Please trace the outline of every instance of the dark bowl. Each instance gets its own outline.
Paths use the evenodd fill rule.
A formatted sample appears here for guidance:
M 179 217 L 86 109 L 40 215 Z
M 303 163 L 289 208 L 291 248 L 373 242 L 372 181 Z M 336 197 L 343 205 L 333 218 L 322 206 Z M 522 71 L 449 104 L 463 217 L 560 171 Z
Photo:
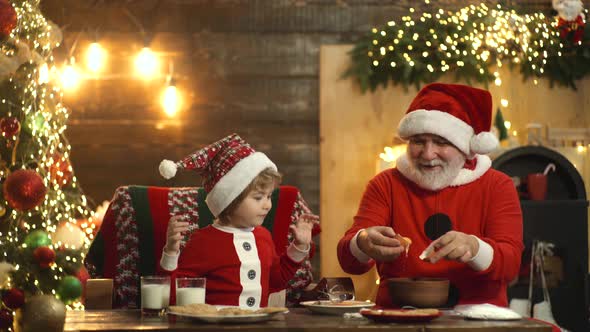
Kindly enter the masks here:
M 448 299 L 449 287 L 449 280 L 438 278 L 391 278 L 386 280 L 388 287 L 389 293 L 392 303 L 402 306 L 411 306 L 421 308 L 435 308 L 444 306 Z

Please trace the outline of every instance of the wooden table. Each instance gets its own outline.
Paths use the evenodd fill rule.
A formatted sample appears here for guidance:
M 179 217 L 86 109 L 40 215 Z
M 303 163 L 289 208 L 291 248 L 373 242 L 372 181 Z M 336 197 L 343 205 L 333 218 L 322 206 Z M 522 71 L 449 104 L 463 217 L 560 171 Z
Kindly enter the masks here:
M 244 332 L 265 331 L 269 332 L 282 331 L 328 332 L 333 331 L 343 332 L 352 331 L 424 332 L 428 331 L 445 332 L 458 331 L 462 332 L 475 331 L 496 332 L 507 331 L 548 332 L 552 331 L 551 326 L 528 320 L 506 322 L 494 321 L 473 321 L 465 320 L 461 317 L 444 315 L 428 323 L 399 324 L 395 323 L 377 323 L 367 320 L 355 320 L 345 319 L 340 316 L 328 316 L 312 314 L 305 309 L 296 308 L 284 315 L 284 319 L 250 324 L 208 324 L 197 321 L 171 317 L 142 317 L 138 310 L 71 311 L 67 313 L 65 332 L 102 331 L 163 331 L 167 332 L 184 331 L 235 331 Z

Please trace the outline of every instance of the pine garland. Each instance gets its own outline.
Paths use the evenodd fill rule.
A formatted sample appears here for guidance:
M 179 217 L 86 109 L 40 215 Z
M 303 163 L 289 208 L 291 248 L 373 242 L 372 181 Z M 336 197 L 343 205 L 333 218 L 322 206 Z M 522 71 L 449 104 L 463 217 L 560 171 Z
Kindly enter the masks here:
M 500 5 L 490 8 L 484 4 L 467 6 L 455 12 L 439 10 L 433 13 L 424 13 L 413 19 L 414 10 L 410 8 L 410 15 L 401 17 L 401 22 L 390 21 L 382 29 L 373 28 L 370 34 L 360 40 L 350 52 L 351 64 L 342 77 L 353 77 L 360 85 L 362 92 L 373 91 L 380 86 L 386 87 L 390 81 L 395 85 L 419 87 L 424 84 L 436 81 L 448 73 L 454 73 L 456 80 L 471 84 L 477 82 L 486 86 L 491 82 L 502 84 L 498 68 L 507 65 L 512 69 L 518 69 L 524 80 L 546 78 L 552 86 L 556 84 L 576 89 L 575 81 L 590 73 L 590 30 L 585 29 L 581 42 L 574 42 L 573 32 L 560 36 L 557 19 L 540 13 L 518 15 L 515 10 L 505 8 Z

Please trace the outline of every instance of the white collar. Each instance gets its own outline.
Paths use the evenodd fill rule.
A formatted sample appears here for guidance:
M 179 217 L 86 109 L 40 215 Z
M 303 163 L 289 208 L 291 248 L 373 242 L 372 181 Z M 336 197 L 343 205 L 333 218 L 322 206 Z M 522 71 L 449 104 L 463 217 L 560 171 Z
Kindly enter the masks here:
M 213 227 L 223 232 L 235 234 L 252 232 L 253 231 L 255 227 L 237 228 L 238 227 L 224 226 L 220 225 L 216 223 L 213 223 L 212 226 Z
M 455 187 L 470 183 L 476 180 L 482 176 L 490 168 L 492 163 L 490 158 L 486 155 L 480 155 L 478 154 L 474 157 L 477 159 L 475 169 L 471 170 L 466 168 L 461 169 L 455 179 L 451 182 L 450 187 Z M 406 154 L 402 154 L 396 161 L 396 167 L 405 177 L 409 179 L 408 174 L 410 174 L 410 163 L 408 159 Z

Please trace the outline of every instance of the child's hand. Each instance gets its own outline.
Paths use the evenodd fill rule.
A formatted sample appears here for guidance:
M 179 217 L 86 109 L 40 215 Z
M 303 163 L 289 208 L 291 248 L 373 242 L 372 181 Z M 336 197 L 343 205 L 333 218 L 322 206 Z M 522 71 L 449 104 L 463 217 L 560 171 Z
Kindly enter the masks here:
M 295 224 L 290 225 L 290 230 L 293 235 L 294 243 L 298 248 L 303 250 L 307 249 L 309 244 L 311 243 L 312 237 L 311 233 L 314 223 L 319 222 L 319 217 L 315 215 L 309 214 L 302 214 Z
M 182 238 L 182 233 L 186 232 L 189 228 L 189 222 L 185 221 L 187 217 L 178 215 L 170 218 L 167 229 L 167 237 L 166 244 L 164 250 L 167 254 L 172 255 L 177 255 L 179 251 L 180 247 L 180 243 Z

